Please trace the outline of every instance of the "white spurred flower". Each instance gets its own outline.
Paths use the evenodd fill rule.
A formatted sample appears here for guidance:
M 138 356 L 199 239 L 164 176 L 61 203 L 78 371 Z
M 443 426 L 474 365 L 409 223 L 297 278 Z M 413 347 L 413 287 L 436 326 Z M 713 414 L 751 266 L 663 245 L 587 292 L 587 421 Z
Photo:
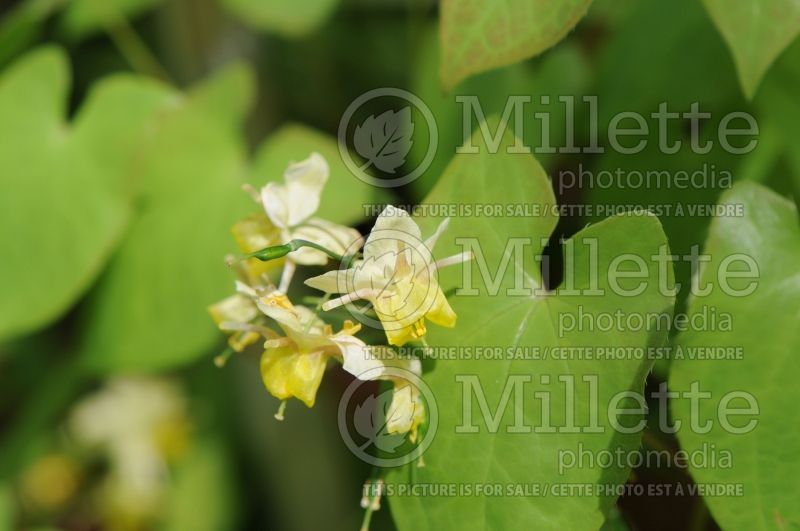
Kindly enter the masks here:
M 402 346 L 409 340 L 422 338 L 426 333 L 425 319 L 441 326 L 451 327 L 455 325 L 456 317 L 437 281 L 436 271 L 444 267 L 472 259 L 471 253 L 462 253 L 437 261 L 433 259 L 432 250 L 436 242 L 448 225 L 448 219 L 444 220 L 433 235 L 423 242 L 420 229 L 414 220 L 403 210 L 388 205 L 380 215 L 364 246 L 363 259 L 356 261 L 350 269 L 333 271 L 306 280 L 306 284 L 327 293 L 343 293 L 344 295 L 323 305 L 325 311 L 359 299 L 369 300 L 383 325 L 390 345 Z
M 343 366 L 344 370 L 360 379 L 369 380 L 386 380 L 392 382 L 394 388 L 392 401 L 386 414 L 386 428 L 388 433 L 409 433 L 411 442 L 416 442 L 418 427 L 426 419 L 425 407 L 418 388 L 411 380 L 412 376 L 421 377 L 421 360 L 408 357 L 401 357 L 388 347 L 378 347 L 370 346 L 360 350 L 350 349 L 345 356 Z
M 294 239 L 307 240 L 324 247 L 337 254 L 342 255 L 346 252 L 353 252 L 360 246 L 361 236 L 357 230 L 313 216 L 319 207 L 322 191 L 329 177 L 329 167 L 327 162 L 319 153 L 312 153 L 306 160 L 291 164 L 284 173 L 284 183 L 271 182 L 262 188 L 257 197 L 261 203 L 271 223 L 280 231 L 282 244 Z M 296 265 L 325 265 L 329 257 L 324 253 L 315 249 L 306 247 L 299 249 L 287 256 L 284 276 L 281 282 L 281 290 L 285 292 Z

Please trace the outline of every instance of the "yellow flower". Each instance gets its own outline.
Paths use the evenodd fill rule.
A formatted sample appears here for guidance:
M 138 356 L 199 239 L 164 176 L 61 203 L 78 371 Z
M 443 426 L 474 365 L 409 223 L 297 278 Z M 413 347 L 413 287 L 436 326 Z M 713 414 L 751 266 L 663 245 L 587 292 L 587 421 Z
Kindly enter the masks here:
M 423 242 L 417 225 L 405 211 L 388 205 L 380 215 L 364 246 L 363 259 L 356 262 L 351 269 L 334 271 L 306 280 L 307 285 L 328 293 L 345 293 L 342 297 L 327 302 L 322 309 L 329 310 L 361 298 L 371 302 L 382 324 L 391 345 L 402 346 L 409 340 L 422 338 L 426 333 L 425 319 L 441 326 L 450 327 L 455 326 L 456 316 L 436 280 L 437 269 L 471 259 L 470 253 L 463 253 L 435 262 L 431 251 L 437 240 L 447 227 L 448 220 L 444 220 L 433 235 Z
M 228 342 L 230 347 L 237 352 L 241 352 L 248 346 L 258 341 L 261 335 L 252 324 L 261 315 L 256 305 L 251 298 L 239 292 L 210 306 L 208 310 L 213 320 L 222 331 L 230 334 Z M 237 286 L 245 286 L 237 282 Z M 246 287 L 248 291 L 252 288 Z
M 326 367 L 327 360 L 333 357 L 342 361 L 349 351 L 361 351 L 365 344 L 353 335 L 361 328 L 346 320 L 341 331 L 334 333 L 330 325 L 326 324 L 307 308 L 293 305 L 286 296 L 278 291 L 256 298 L 256 304 L 261 311 L 276 322 L 283 331 L 286 336 L 266 340 L 261 362 L 261 371 L 263 382 L 270 393 L 283 401 L 294 396 L 302 401 L 309 407 L 313 407 L 317 391 Z
M 386 415 L 386 427 L 388 433 L 409 433 L 409 439 L 413 444 L 417 441 L 418 427 L 425 420 L 426 414 L 425 407 L 418 388 L 412 380 L 414 376 L 421 377 L 421 363 L 418 359 L 401 357 L 389 348 L 369 346 L 358 352 L 354 349 L 349 350 L 344 359 L 343 369 L 362 380 L 387 380 L 393 383 L 393 392 L 392 401 Z
M 249 254 L 271 246 L 281 244 L 282 233 L 278 227 L 274 226 L 265 213 L 261 212 L 249 216 L 238 222 L 232 227 L 231 231 L 238 246 L 243 253 Z M 278 270 L 285 263 L 285 259 L 278 259 L 264 262 L 254 258 L 249 258 L 240 263 L 247 283 L 251 285 L 257 285 L 263 283 L 263 276 L 268 275 Z

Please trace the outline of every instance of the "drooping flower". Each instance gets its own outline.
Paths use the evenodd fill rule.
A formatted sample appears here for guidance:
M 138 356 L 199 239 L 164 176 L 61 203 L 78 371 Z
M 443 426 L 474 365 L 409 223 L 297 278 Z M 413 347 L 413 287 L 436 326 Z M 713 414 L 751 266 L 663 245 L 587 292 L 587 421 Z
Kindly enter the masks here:
M 271 182 L 262 188 L 258 197 L 268 218 L 280 233 L 280 243 L 286 243 L 294 239 L 306 240 L 322 246 L 339 255 L 355 251 L 360 245 L 361 235 L 354 229 L 336 224 L 313 216 L 318 209 L 323 188 L 329 177 L 329 165 L 319 153 L 312 153 L 306 160 L 290 165 L 284 174 L 284 183 Z M 327 263 L 328 257 L 321 251 L 310 248 L 302 248 L 287 256 L 281 281 L 280 289 L 285 292 L 296 265 L 323 265 Z
M 380 215 L 364 246 L 363 259 L 356 261 L 351 268 L 334 271 L 306 280 L 306 284 L 327 293 L 345 293 L 341 297 L 327 302 L 322 309 L 328 310 L 359 299 L 368 300 L 374 308 L 382 324 L 391 345 L 402 346 L 409 340 L 422 338 L 426 333 L 425 319 L 441 326 L 450 327 L 455 326 L 456 316 L 439 286 L 436 276 L 437 269 L 471 259 L 471 254 L 463 253 L 437 261 L 433 260 L 432 249 L 447 226 L 448 220 L 444 220 L 431 237 L 423 242 L 419 228 L 406 211 L 388 205 Z
M 270 393 L 282 401 L 294 396 L 312 408 L 328 359 L 335 358 L 342 362 L 353 351 L 360 353 L 365 346 L 364 342 L 353 336 L 360 330 L 360 326 L 347 321 L 339 332 L 334 333 L 332 327 L 324 322 L 311 310 L 302 306 L 294 306 L 284 294 L 277 291 L 261 296 L 253 294 L 258 309 L 276 322 L 286 336 L 267 339 L 261 361 L 261 373 L 264 384 Z
M 415 376 L 420 377 L 422 372 L 420 360 L 408 357 L 399 357 L 396 352 L 386 347 L 375 347 L 371 346 L 356 352 L 354 348 L 344 357 L 343 369 L 362 380 L 387 380 L 393 382 L 393 392 L 392 401 L 386 413 L 386 428 L 388 433 L 409 433 L 409 439 L 413 444 L 417 441 L 419 425 L 426 419 L 425 407 L 418 388 L 411 379 Z

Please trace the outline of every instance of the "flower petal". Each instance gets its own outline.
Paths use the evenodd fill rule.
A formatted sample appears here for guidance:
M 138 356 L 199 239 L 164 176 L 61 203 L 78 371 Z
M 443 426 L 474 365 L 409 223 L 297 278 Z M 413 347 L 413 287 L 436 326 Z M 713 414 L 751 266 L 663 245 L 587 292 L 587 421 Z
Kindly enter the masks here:
M 418 376 L 421 375 L 421 363 L 419 359 L 397 355 L 395 351 L 388 348 L 366 346 L 359 349 L 353 348 L 343 351 L 344 358 L 343 369 L 358 378 L 364 376 L 370 380 L 387 379 L 396 379 L 386 371 L 392 368 L 408 371 Z
M 228 321 L 240 323 L 247 323 L 254 319 L 258 314 L 257 308 L 249 298 L 243 295 L 237 293 L 222 300 L 210 306 L 208 310 L 212 318 L 218 326 L 222 322 Z
M 385 260 L 387 256 L 395 257 L 405 248 L 414 248 L 422 242 L 420 229 L 407 212 L 389 204 L 380 214 L 370 234 L 364 247 L 364 254 L 365 260 L 373 260 L 380 261 Z
M 395 381 L 393 396 L 392 401 L 387 412 L 387 433 L 411 433 L 410 439 L 412 443 L 416 442 L 418 426 L 425 420 L 425 411 L 424 404 L 421 398 L 419 390 L 416 386 L 409 382 L 405 381 Z
M 323 246 L 337 254 L 342 255 L 346 253 L 353 254 L 358 251 L 361 245 L 362 237 L 357 230 L 330 222 L 319 218 L 311 218 L 291 231 L 291 239 L 304 239 Z M 303 265 L 323 265 L 327 263 L 329 258 L 325 253 L 311 248 L 302 248 L 289 255 L 294 262 Z
M 261 190 L 262 203 L 266 214 L 274 225 L 281 229 L 287 229 L 290 225 L 290 208 L 288 190 L 285 185 L 275 182 L 271 182 L 264 186 Z
M 260 367 L 263 382 L 268 391 L 278 399 L 285 400 L 291 397 L 296 397 L 302 401 L 309 407 L 313 407 L 317 391 L 320 385 L 326 366 L 327 356 L 322 352 L 317 352 L 306 354 L 298 353 L 291 347 L 266 349 L 261 358 Z
M 347 293 L 355 290 L 355 279 L 356 269 L 350 268 L 351 269 L 329 271 L 321 275 L 314 277 L 305 280 L 305 284 L 308 286 L 330 294 L 337 293 Z
M 329 177 L 329 167 L 327 162 L 319 153 L 312 153 L 306 160 L 290 165 L 284 174 L 287 190 L 288 214 L 288 226 L 293 227 L 301 223 L 313 215 L 319 207 L 322 190 Z

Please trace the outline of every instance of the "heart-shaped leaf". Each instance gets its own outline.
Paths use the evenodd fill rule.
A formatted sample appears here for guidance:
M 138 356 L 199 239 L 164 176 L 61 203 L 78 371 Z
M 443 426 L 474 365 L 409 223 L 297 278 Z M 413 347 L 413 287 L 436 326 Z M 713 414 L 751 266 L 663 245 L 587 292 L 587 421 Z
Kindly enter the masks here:
M 702 0 L 732 52 L 737 68 L 741 85 L 745 94 L 749 98 L 753 97 L 765 73 L 778 56 L 800 33 L 800 3 L 795 0 Z
M 208 305 L 222 298 L 229 292 L 231 279 L 222 261 L 225 254 L 234 251 L 229 229 L 253 202 L 239 189 L 245 172 L 244 153 L 239 129 L 250 97 L 251 77 L 245 68 L 237 66 L 226 69 L 185 96 L 175 94 L 172 107 L 160 117 L 157 128 L 152 132 L 149 155 L 140 161 L 141 175 L 137 216 L 107 271 L 94 291 L 84 316 L 85 327 L 82 348 L 86 360 L 94 367 L 109 371 L 163 369 L 187 362 L 205 354 L 220 337 L 205 311 Z
M 552 496 L 552 489 L 571 484 L 614 487 L 624 483 L 629 472 L 624 465 L 603 469 L 595 464 L 559 470 L 560 452 L 584 450 L 593 455 L 607 451 L 633 452 L 639 445 L 639 434 L 624 434 L 611 427 L 616 418 L 609 412 L 615 394 L 642 390 L 651 363 L 646 355 L 605 358 L 547 356 L 565 349 L 599 352 L 603 348 L 643 351 L 664 341 L 666 330 L 638 329 L 598 331 L 560 325 L 581 315 L 597 318 L 620 311 L 638 317 L 671 315 L 674 298 L 659 291 L 659 278 L 668 285 L 672 280 L 670 267 L 660 273 L 650 266 L 643 280 L 645 288 L 635 296 L 623 296 L 611 288 L 608 273 L 621 255 L 648 260 L 667 244 L 658 219 L 646 212 L 611 218 L 586 228 L 572 238 L 574 253 L 566 259 L 577 294 L 530 291 L 544 286 L 536 258 L 557 224 L 552 187 L 540 165 L 530 155 L 505 152 L 514 140 L 507 134 L 497 153 L 489 153 L 477 134 L 473 141 L 480 153 L 457 155 L 425 202 L 429 205 L 498 205 L 490 214 L 454 217 L 437 245 L 437 255 L 445 256 L 465 250 L 458 242 L 475 238 L 490 274 L 481 274 L 480 258 L 470 264 L 470 289 L 478 290 L 450 299 L 459 319 L 454 329 L 430 327 L 428 343 L 445 351 L 425 378 L 438 404 L 439 421 L 422 469 L 412 464 L 389 473 L 388 484 L 412 482 L 477 486 L 511 485 L 523 489 L 535 483 L 550 495 L 523 490 L 500 496 L 389 497 L 399 529 L 491 529 L 526 528 L 599 529 L 615 500 L 606 490 L 577 495 Z M 439 280 L 446 291 L 466 285 L 461 268 L 442 269 Z M 577 426 L 585 426 L 595 414 L 596 432 L 567 433 L 571 414 Z M 430 234 L 439 219 L 420 218 L 423 234 Z M 480 391 L 494 418 L 479 413 Z M 544 410 L 535 393 L 549 393 L 548 413 Z M 605 293 L 599 297 L 586 291 L 593 281 Z M 574 393 L 566 393 L 562 377 L 575 381 Z M 504 392 L 522 393 L 508 396 L 507 408 L 499 407 Z M 598 383 L 594 397 L 585 382 L 593 379 Z M 500 352 L 499 358 L 477 353 Z M 553 434 L 539 429 L 548 425 L 554 429 Z M 472 411 L 470 423 L 465 422 L 466 411 Z M 521 251 L 513 242 L 528 243 Z
M 586 13 L 592 0 L 443 0 L 441 7 L 441 20 L 440 31 L 443 53 L 440 75 L 445 88 L 450 91 L 461 81 L 474 74 L 520 61 L 536 55 L 551 47 L 564 37 Z
M 797 325 L 800 317 L 800 229 L 797 210 L 793 203 L 754 183 L 740 183 L 724 196 L 720 203 L 743 209 L 743 216 L 715 218 L 703 252 L 711 258 L 701 270 L 698 286 L 714 288 L 708 296 L 690 299 L 689 319 L 712 308 L 720 318 L 726 313 L 732 316 L 730 331 L 725 327 L 684 332 L 677 337 L 677 345 L 687 354 L 673 362 L 670 378 L 670 392 L 682 394 L 672 402 L 673 418 L 682 423 L 677 433 L 681 446 L 688 452 L 700 452 L 711 444 L 717 461 L 691 468 L 692 477 L 698 484 L 741 486 L 741 494 L 734 496 L 707 496 L 706 502 L 717 523 L 724 529 L 790 529 L 800 524 L 800 507 L 797 503 L 797 493 L 800 486 L 800 462 L 796 457 L 800 449 L 797 427 L 800 423 L 800 392 L 795 380 L 800 368 L 800 329 Z M 691 391 L 694 382 L 699 393 L 709 393 L 693 402 L 684 394 Z M 754 292 L 748 293 L 753 281 L 752 264 L 757 267 Z M 698 354 L 719 352 L 722 348 L 722 357 L 710 358 Z M 721 462 L 725 451 L 730 455 L 730 465 Z M 756 402 L 757 412 L 746 413 L 752 406 L 751 399 Z M 692 420 L 702 429 L 693 430 Z
M 131 216 L 131 181 L 137 177 L 134 161 L 141 153 L 145 136 L 155 117 L 155 111 L 167 103 L 169 91 L 154 82 L 127 76 L 112 78 L 101 83 L 93 90 L 72 124 L 63 123 L 69 80 L 67 59 L 59 50 L 48 48 L 33 52 L 8 68 L 0 82 L 0 179 L 4 192 L 0 194 L 0 245 L 5 251 L 0 267 L 0 338 L 28 332 L 57 318 L 83 293 L 100 271 L 122 234 Z

